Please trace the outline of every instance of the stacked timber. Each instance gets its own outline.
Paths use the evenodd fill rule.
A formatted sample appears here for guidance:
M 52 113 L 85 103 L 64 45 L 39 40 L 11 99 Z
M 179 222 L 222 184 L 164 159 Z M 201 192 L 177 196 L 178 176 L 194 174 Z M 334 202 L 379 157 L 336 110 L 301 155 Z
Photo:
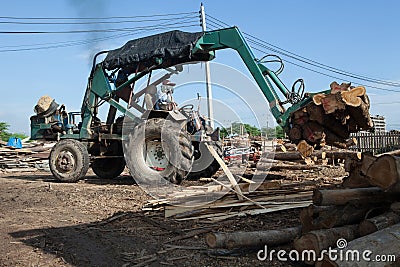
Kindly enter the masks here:
M 24 144 L 22 149 L 18 149 L 13 147 L 5 146 L 0 146 L 0 169 L 4 172 L 30 172 L 38 170 L 48 170 L 48 159 L 52 145 L 53 144 Z
M 344 179 L 343 185 L 350 188 L 357 187 L 366 187 L 375 186 L 381 188 L 382 190 L 394 192 L 400 192 L 400 159 L 399 155 L 400 151 L 393 151 L 391 152 L 375 156 L 368 153 L 363 153 L 361 159 L 347 159 L 345 163 L 345 169 L 349 172 L 349 176 Z
M 329 145 L 344 149 L 356 144 L 354 139 L 350 138 L 350 133 L 354 133 L 363 130 L 368 130 L 372 128 L 373 124 L 369 112 L 370 103 L 365 88 L 361 86 L 353 87 L 348 83 L 339 84 L 335 82 L 330 85 L 331 89 L 329 93 L 322 93 L 313 95 L 311 102 L 304 107 L 292 113 L 290 120 L 290 129 L 288 129 L 288 135 L 291 141 L 297 145 L 298 150 L 305 156 L 311 155 L 314 149 L 318 149 L 326 145 Z
M 363 153 L 361 158 L 348 158 L 345 163 L 345 168 L 349 175 L 343 182 L 344 189 L 330 190 L 315 190 L 313 196 L 313 204 L 301 211 L 300 218 L 302 225 L 302 236 L 293 243 L 298 252 L 314 248 L 317 253 L 330 247 L 343 250 L 343 254 L 350 250 L 364 251 L 368 247 L 372 252 L 371 258 L 383 251 L 388 252 L 394 250 L 393 254 L 399 259 L 400 255 L 399 245 L 400 241 L 400 193 L 400 160 L 400 151 L 388 152 L 390 153 L 374 156 L 368 153 Z M 333 260 L 326 257 L 321 262 L 317 262 L 315 266 L 350 266 L 350 262 L 346 263 L 339 260 Z M 346 247 L 337 247 L 339 238 L 344 238 L 348 243 Z M 351 266 L 367 266 L 364 260 L 357 262 L 353 261 Z M 386 266 L 387 262 L 378 266 Z M 311 261 L 307 263 L 315 263 Z
M 376 254 L 381 250 L 374 250 L 373 242 L 379 241 L 374 233 L 382 232 L 388 231 L 385 229 L 397 225 L 396 232 L 399 233 L 400 211 L 400 195 L 395 192 L 386 191 L 378 187 L 366 187 L 364 188 L 358 188 L 327 190 L 314 190 L 313 199 L 313 204 L 301 211 L 300 215 L 300 219 L 302 226 L 302 235 L 294 241 L 294 248 L 300 253 L 304 251 L 313 250 L 319 255 L 320 251 L 329 249 L 329 248 L 346 251 L 349 247 L 341 247 L 339 241 L 344 239 L 353 249 L 364 250 L 365 242 L 371 245 L 370 249 Z M 308 258 L 304 260 L 308 264 L 316 264 L 316 266 L 341 266 L 342 262 L 338 263 L 326 258 L 322 261 L 316 263 L 313 258 Z M 399 242 L 398 237 L 392 240 L 388 238 L 388 242 L 392 242 L 392 245 L 396 247 Z M 353 266 L 365 266 L 363 265 L 350 265 Z M 399 252 L 396 252 L 398 257 Z
M 334 189 L 314 189 L 312 203 L 300 212 L 301 226 L 270 230 L 266 229 L 250 232 L 239 231 L 235 232 L 215 232 L 207 234 L 205 240 L 208 246 L 213 249 L 222 248 L 231 249 L 241 247 L 261 248 L 266 245 L 271 246 L 277 246 L 291 243 L 299 255 L 305 255 L 305 264 L 320 266 L 366 266 L 364 260 L 360 263 L 350 262 L 357 265 L 346 265 L 342 262 L 325 257 L 321 258 L 323 250 L 333 249 L 346 251 L 353 250 L 363 251 L 367 249 L 372 251 L 372 256 L 386 251 L 400 259 L 400 201 L 400 195 L 395 192 L 385 191 L 378 187 L 366 187 L 368 188 Z M 306 253 L 314 250 L 316 257 L 312 257 L 314 253 Z M 344 241 L 346 245 L 342 245 Z

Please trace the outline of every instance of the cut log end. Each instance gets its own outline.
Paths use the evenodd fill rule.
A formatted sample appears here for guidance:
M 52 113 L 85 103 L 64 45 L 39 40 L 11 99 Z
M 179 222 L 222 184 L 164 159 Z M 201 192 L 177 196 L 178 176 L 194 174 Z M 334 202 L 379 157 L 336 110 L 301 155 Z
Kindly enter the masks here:
M 335 81 L 330 84 L 331 92 L 331 94 L 334 94 L 338 92 L 349 90 L 349 89 L 351 85 L 351 83 L 343 83 L 340 85 Z
M 217 239 L 215 234 L 213 233 L 208 233 L 205 238 L 206 240 L 207 245 L 211 248 L 216 248 L 217 246 Z
M 372 185 L 380 187 L 384 189 L 388 189 L 397 183 L 400 179 L 400 157 L 396 157 L 391 155 L 382 155 L 373 162 L 367 171 L 366 175 Z
M 361 105 L 362 101 L 362 100 L 360 97 L 365 95 L 366 91 L 365 87 L 361 86 L 357 86 L 359 87 L 356 87 L 347 91 L 342 91 L 341 93 L 342 99 L 346 104 L 350 106 L 357 107 Z
M 317 94 L 313 96 L 313 100 L 314 104 L 319 105 L 323 104 L 322 103 L 322 99 L 326 97 L 326 95 L 321 93 L 319 94 Z
M 311 156 L 314 150 L 313 146 L 309 145 L 305 140 L 303 140 L 299 142 L 297 146 L 297 149 L 303 157 L 307 157 Z

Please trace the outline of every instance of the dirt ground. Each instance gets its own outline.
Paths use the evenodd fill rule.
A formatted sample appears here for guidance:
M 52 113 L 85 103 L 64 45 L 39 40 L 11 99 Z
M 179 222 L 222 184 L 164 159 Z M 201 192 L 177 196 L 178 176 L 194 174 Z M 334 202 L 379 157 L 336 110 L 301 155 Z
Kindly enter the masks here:
M 304 266 L 300 262 L 262 262 L 257 259 L 257 249 L 227 251 L 227 250 L 208 250 L 204 238 L 207 231 L 228 231 L 274 229 L 299 225 L 299 209 L 278 212 L 250 217 L 236 218 L 212 224 L 201 221 L 189 221 L 181 222 L 165 218 L 162 211 L 142 212 L 141 207 L 150 197 L 136 185 L 131 177 L 123 176 L 113 180 L 103 180 L 90 175 L 78 183 L 70 184 L 55 182 L 50 173 L 42 172 L 33 173 L 0 173 L 0 237 L 2 241 L 0 247 L 0 266 L 267 266 Z M 290 175 L 288 179 L 311 176 L 301 171 Z M 198 230 L 198 234 L 182 240 L 186 233 L 192 233 Z M 277 248 L 290 249 L 290 245 Z M 324 173 L 316 175 L 327 177 Z M 333 176 L 337 177 L 337 173 L 333 172 Z

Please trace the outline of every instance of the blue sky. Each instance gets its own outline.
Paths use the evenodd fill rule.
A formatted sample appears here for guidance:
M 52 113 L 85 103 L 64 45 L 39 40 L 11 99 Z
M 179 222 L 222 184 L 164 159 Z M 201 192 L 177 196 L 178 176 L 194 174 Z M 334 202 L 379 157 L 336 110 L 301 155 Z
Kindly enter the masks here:
M 350 72 L 383 80 L 400 81 L 399 65 L 400 59 L 400 38 L 397 33 L 400 20 L 398 13 L 400 2 L 396 1 L 329 1 L 288 1 L 207 1 L 203 1 L 206 13 L 230 25 L 236 25 L 243 31 L 274 45 L 312 60 Z M 9 123 L 12 131 L 29 133 L 29 118 L 33 113 L 33 108 L 40 96 L 47 94 L 55 98 L 58 103 L 64 103 L 69 111 L 79 110 L 91 65 L 91 55 L 99 50 L 117 48 L 129 40 L 158 32 L 156 31 L 145 31 L 122 37 L 109 38 L 122 32 L 108 32 L 64 34 L 8 34 L 0 33 L 0 71 L 2 79 L 0 106 L 0 120 Z M 155 1 L 151 2 L 139 1 L 117 1 L 61 0 L 59 1 L 10 1 L 0 9 L 0 17 L 90 17 L 133 16 L 199 11 L 200 1 Z M 389 129 L 400 128 L 400 117 L 400 88 L 373 84 L 369 85 L 399 91 L 399 93 L 366 87 L 372 101 L 371 113 L 386 116 Z M 287 63 L 281 77 L 288 87 L 298 78 L 304 78 L 307 91 L 315 92 L 327 89 L 332 81 L 368 84 L 369 83 L 329 73 L 339 79 L 324 76 Z M 143 23 L 102 25 L 35 25 L 0 23 L 0 31 L 69 31 L 73 30 L 136 27 L 144 25 Z M 235 68 L 248 75 L 239 57 L 232 51 L 219 51 L 215 61 Z M 37 47 L 71 44 L 71 42 L 90 40 L 104 38 L 101 42 L 92 42 L 82 45 L 36 50 L 10 52 L 5 50 Z M 189 31 L 201 31 L 199 26 L 180 28 L 176 23 L 177 29 Z M 256 57 L 263 57 L 261 53 L 254 51 Z M 10 19 L 2 18 L 0 22 L 10 22 Z M 301 63 L 289 58 L 293 63 Z

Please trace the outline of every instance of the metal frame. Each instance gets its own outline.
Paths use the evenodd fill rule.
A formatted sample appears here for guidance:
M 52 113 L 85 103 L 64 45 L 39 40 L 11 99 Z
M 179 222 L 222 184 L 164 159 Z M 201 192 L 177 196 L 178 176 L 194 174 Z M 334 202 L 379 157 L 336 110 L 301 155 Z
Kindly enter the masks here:
M 192 50 L 192 54 L 201 53 L 205 53 L 209 54 L 209 60 L 215 59 L 215 51 L 228 48 L 236 50 L 257 83 L 269 103 L 269 107 L 275 119 L 284 129 L 288 129 L 289 117 L 291 113 L 309 102 L 311 98 L 306 98 L 293 105 L 286 110 L 283 106 L 282 102 L 274 88 L 274 85 L 287 99 L 290 94 L 289 91 L 279 78 L 276 73 L 269 69 L 258 60 L 255 57 L 240 31 L 237 27 L 233 27 L 212 31 L 208 31 L 197 41 Z M 100 101 L 104 101 L 109 103 L 111 108 L 116 109 L 136 122 L 143 121 L 128 110 L 128 102 L 126 107 L 121 104 L 118 99 L 115 99 L 116 93 L 143 77 L 157 67 L 163 62 L 161 58 L 156 58 L 153 66 L 137 73 L 127 81 L 113 90 L 108 77 L 101 63 L 95 64 L 97 55 L 107 52 L 103 51 L 95 56 L 93 67 L 89 80 L 81 110 L 82 124 L 78 135 L 69 133 L 61 135 L 60 138 L 70 138 L 84 140 L 92 140 L 99 139 L 99 133 L 93 132 L 91 128 L 92 118 L 97 115 L 97 109 Z M 121 135 L 107 134 L 106 136 L 112 139 L 121 139 Z M 135 99 L 141 96 L 133 95 L 131 99 Z M 142 90 L 139 94 L 144 94 Z

